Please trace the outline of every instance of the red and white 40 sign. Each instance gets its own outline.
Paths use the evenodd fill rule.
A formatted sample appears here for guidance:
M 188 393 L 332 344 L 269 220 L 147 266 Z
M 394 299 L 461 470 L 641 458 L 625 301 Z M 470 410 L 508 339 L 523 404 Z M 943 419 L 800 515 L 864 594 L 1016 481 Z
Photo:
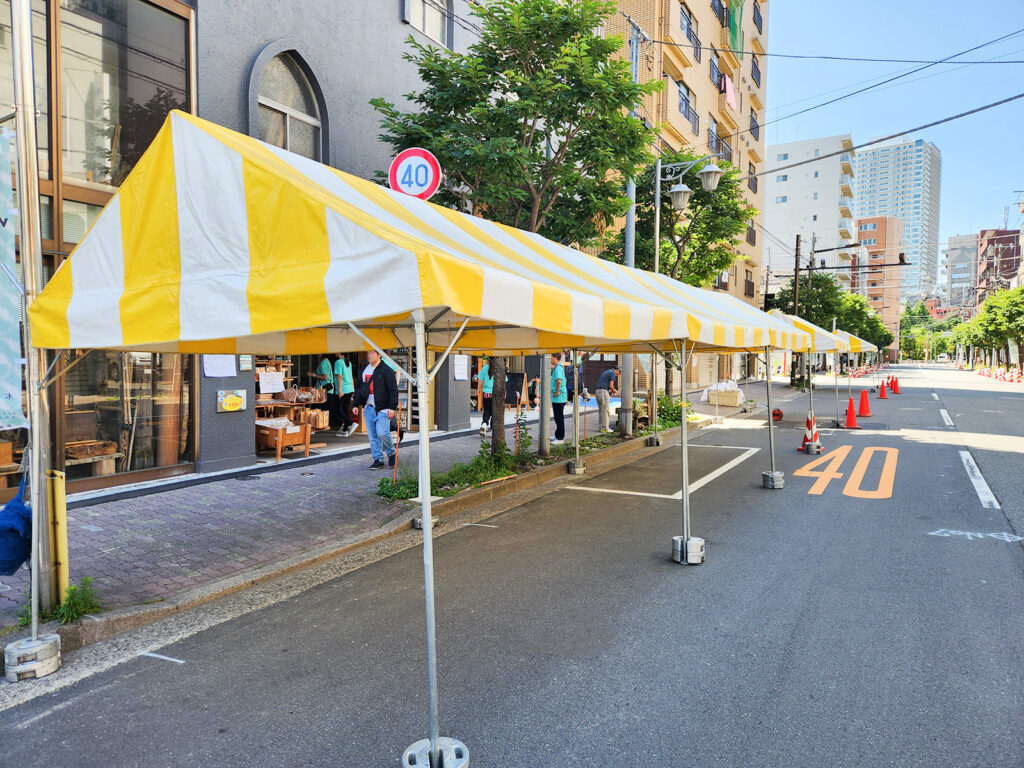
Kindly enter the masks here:
M 429 199 L 439 188 L 442 176 L 440 165 L 436 157 L 430 151 L 420 148 L 410 148 L 401 152 L 394 158 L 389 171 L 389 184 L 392 189 L 423 200 Z

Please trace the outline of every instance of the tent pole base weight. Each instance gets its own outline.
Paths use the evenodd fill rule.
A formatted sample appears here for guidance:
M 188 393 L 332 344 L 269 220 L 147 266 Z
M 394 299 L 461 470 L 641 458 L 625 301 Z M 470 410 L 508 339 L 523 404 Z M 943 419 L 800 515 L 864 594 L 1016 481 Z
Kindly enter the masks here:
M 439 759 L 438 763 L 430 760 L 430 739 L 423 739 L 414 743 L 404 753 L 402 759 L 402 768 L 469 768 L 469 752 L 465 745 L 458 740 L 446 737 L 440 737 L 438 741 Z

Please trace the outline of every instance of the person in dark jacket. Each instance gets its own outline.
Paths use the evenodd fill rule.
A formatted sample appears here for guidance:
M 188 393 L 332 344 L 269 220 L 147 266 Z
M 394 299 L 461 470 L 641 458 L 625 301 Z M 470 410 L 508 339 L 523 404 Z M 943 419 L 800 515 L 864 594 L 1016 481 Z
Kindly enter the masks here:
M 388 466 L 394 466 L 396 453 L 391 434 L 391 419 L 395 416 L 398 406 L 398 390 L 395 372 L 388 366 L 382 363 L 382 358 L 376 350 L 371 350 L 368 354 L 368 364 L 362 372 L 362 383 L 359 400 L 365 399 L 364 416 L 374 462 L 369 468 L 376 470 L 384 468 L 386 459 Z

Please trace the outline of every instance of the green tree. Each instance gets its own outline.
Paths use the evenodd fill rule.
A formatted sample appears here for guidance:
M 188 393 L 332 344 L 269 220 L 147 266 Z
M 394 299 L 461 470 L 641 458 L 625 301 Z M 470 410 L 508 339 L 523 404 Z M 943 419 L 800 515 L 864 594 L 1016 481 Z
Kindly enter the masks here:
M 698 163 L 680 180 L 694 191 L 687 209 L 681 212 L 673 208 L 668 190 L 662 187 L 659 272 L 697 287 L 705 287 L 740 257 L 734 249 L 757 210 L 746 202 L 740 191 L 739 171 L 726 163 L 721 164 L 726 172 L 715 191 L 708 192 L 704 190 L 697 174 L 703 164 Z M 654 164 L 650 164 L 637 178 L 637 194 L 635 266 L 650 271 L 654 269 Z M 624 264 L 624 232 L 620 230 L 613 236 L 601 257 Z M 703 156 L 684 150 L 663 155 L 663 163 L 692 163 Z
M 615 2 L 592 0 L 566 3 L 556 0 L 493 0 L 471 6 L 482 31 L 465 54 L 422 45 L 410 38 L 407 59 L 416 65 L 424 88 L 407 96 L 417 110 L 408 112 L 379 97 L 371 102 L 381 116 L 382 139 L 397 151 L 418 145 L 436 154 L 448 180 L 434 201 L 564 242 L 588 245 L 628 207 L 620 179 L 635 176 L 648 161 L 656 132 L 633 114 L 645 96 L 663 86 L 659 78 L 646 84 L 633 84 L 628 62 L 619 55 L 623 41 L 617 37 L 603 37 L 598 31 L 609 16 L 617 12 Z
M 886 327 L 880 317 L 875 314 L 871 314 L 868 318 L 862 330 L 862 333 L 856 334 L 865 340 L 877 346 L 880 351 L 888 347 L 894 342 L 895 338 L 894 334 Z
M 798 315 L 808 321 L 824 329 L 831 329 L 833 318 L 841 318 L 844 310 L 844 294 L 834 276 L 818 272 L 811 275 L 801 274 L 799 285 L 799 300 Z M 788 284 L 777 292 L 771 306 L 789 314 L 794 314 L 794 302 L 793 279 Z

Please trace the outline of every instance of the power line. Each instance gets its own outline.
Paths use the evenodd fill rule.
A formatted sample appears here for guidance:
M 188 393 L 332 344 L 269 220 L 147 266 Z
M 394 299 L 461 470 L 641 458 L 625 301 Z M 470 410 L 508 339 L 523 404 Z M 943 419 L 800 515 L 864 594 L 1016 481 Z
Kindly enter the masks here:
M 741 181 L 797 167 L 816 162 L 897 138 L 907 134 L 911 134 L 993 108 L 1019 99 L 1024 98 L 1024 92 L 1017 94 L 983 106 L 969 110 L 909 129 L 905 129 L 883 137 L 865 142 L 847 149 L 841 149 L 827 154 L 752 174 L 736 180 Z

